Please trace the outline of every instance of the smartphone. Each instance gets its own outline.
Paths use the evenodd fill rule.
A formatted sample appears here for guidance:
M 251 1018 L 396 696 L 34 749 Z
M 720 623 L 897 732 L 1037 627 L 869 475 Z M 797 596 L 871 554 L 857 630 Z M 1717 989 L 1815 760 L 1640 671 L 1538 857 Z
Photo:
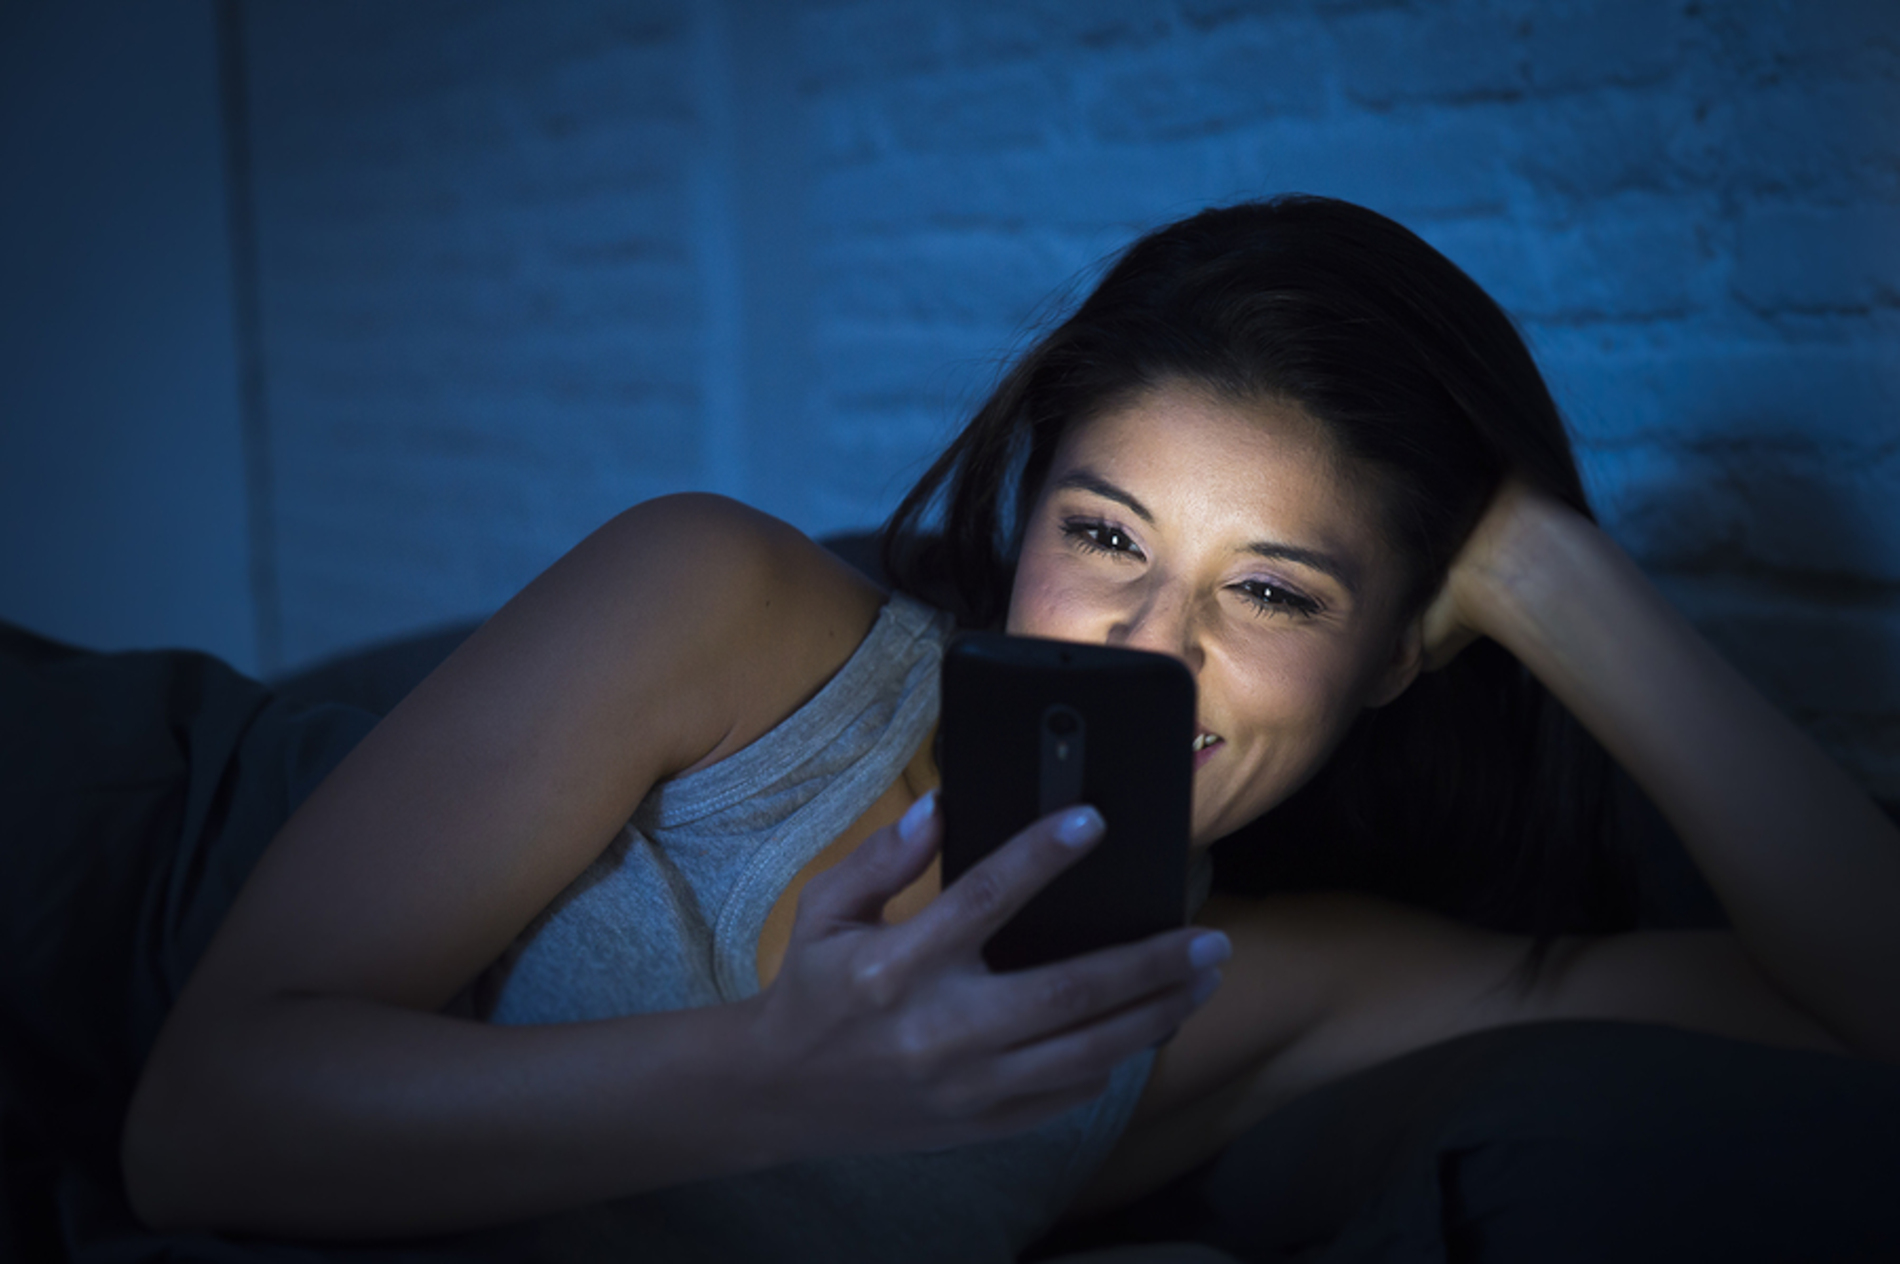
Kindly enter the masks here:
M 1196 705 L 1194 679 L 1180 660 L 1147 651 L 975 632 L 954 640 L 944 655 L 937 752 L 943 821 L 942 878 L 946 886 L 1034 820 L 1065 807 L 1085 802 L 1102 812 L 1107 832 L 1089 853 L 1054 879 L 985 944 L 985 959 L 997 971 L 1026 968 L 1185 925 Z

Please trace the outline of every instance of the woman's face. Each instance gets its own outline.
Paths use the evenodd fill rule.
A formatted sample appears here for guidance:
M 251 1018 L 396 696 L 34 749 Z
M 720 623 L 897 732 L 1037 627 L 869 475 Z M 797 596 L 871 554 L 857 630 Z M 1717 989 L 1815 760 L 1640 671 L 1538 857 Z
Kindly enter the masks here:
M 1409 684 L 1421 664 L 1416 620 L 1399 618 L 1403 575 L 1396 555 L 1380 536 L 1368 494 L 1344 475 L 1323 430 L 1295 404 L 1235 405 L 1187 385 L 1164 385 L 1097 419 L 1073 426 L 1062 439 L 1026 528 L 1006 626 L 1011 633 L 1149 649 L 1181 658 L 1197 678 L 1199 703 L 1192 834 L 1196 848 L 1206 846 L 1282 801 L 1318 767 L 1363 708 L 1388 702 Z

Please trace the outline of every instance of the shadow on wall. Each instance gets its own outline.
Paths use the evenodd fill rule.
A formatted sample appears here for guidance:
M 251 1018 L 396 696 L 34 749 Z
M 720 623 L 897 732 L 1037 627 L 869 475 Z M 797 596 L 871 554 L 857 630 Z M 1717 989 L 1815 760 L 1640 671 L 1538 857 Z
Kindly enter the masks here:
M 1884 528 L 1885 508 L 1900 499 L 1900 443 L 1845 459 L 1839 450 L 1787 439 L 1771 442 L 1706 442 L 1668 457 L 1623 462 L 1617 485 L 1604 496 L 1607 523 L 1676 604 L 1738 669 L 1838 759 L 1864 785 L 1885 800 L 1900 800 L 1900 543 Z

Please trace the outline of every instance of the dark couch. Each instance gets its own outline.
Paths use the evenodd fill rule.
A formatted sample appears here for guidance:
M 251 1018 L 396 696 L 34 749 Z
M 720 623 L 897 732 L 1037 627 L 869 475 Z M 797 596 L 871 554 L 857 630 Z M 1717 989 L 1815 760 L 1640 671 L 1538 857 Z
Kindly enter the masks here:
M 1900 1072 L 1867 1063 L 1634 1024 L 1562 1023 L 1503 1028 L 1429 1048 L 1323 1088 L 1283 1108 L 1207 1166 L 1123 1213 L 1055 1235 L 1036 1254 L 1147 1240 L 1204 1240 L 1247 1260 L 1900 1260 Z M 402 638 L 261 685 L 198 653 L 91 654 L 0 624 L 0 994 L 0 1259 L 301 1261 L 514 1259 L 528 1250 L 511 1232 L 347 1248 L 145 1232 L 131 1216 L 118 1178 L 116 1136 L 130 1087 L 160 1022 L 240 882 L 278 823 L 369 727 L 469 634 L 468 625 Z M 1678 847 L 1652 815 L 1644 843 L 1651 907 L 1662 924 L 1706 924 L 1720 915 Z M 840 553 L 873 570 L 863 537 L 836 543 Z

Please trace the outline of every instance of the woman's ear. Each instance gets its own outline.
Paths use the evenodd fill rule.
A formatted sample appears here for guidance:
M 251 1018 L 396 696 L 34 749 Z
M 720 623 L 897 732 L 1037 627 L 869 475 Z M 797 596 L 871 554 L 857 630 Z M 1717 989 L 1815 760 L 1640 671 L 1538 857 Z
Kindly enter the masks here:
M 1419 624 L 1424 646 L 1424 671 L 1437 671 L 1449 664 L 1462 650 L 1478 638 L 1478 633 L 1465 625 L 1459 617 L 1449 580 L 1439 589 L 1423 614 Z
M 1393 701 L 1407 689 L 1426 665 L 1426 655 L 1422 616 L 1407 620 L 1396 637 L 1390 658 L 1374 682 L 1365 703 L 1368 708 L 1381 707 Z

